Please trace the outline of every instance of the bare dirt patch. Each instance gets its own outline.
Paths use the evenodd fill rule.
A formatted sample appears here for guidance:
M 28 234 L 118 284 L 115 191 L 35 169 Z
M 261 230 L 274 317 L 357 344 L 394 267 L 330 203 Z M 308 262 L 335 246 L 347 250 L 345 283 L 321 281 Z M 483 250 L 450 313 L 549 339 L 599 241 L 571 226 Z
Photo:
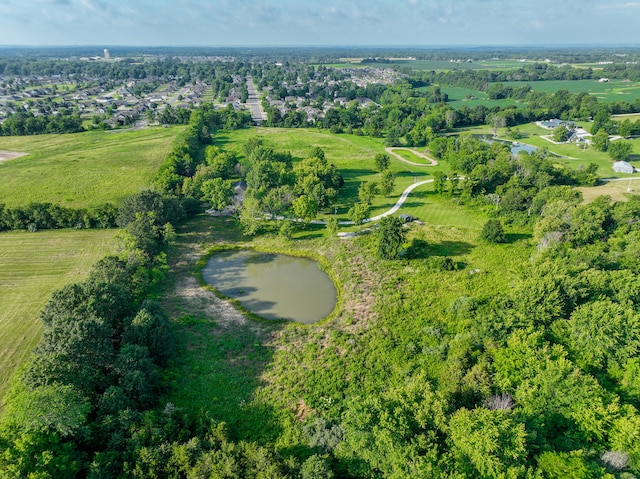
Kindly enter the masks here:
M 640 178 L 635 178 L 628 181 L 623 180 L 619 181 L 609 181 L 594 187 L 578 187 L 577 189 L 583 193 L 583 203 L 591 203 L 596 197 L 608 195 L 615 201 L 628 201 L 630 196 L 640 194 L 640 181 L 633 181 L 636 180 L 640 180 Z
M 182 235 L 177 246 L 178 250 L 174 261 L 171 265 L 174 280 L 165 294 L 162 302 L 172 318 L 187 316 L 211 320 L 215 323 L 217 331 L 230 329 L 235 327 L 248 328 L 257 333 L 261 333 L 268 328 L 256 321 L 251 321 L 230 301 L 219 297 L 210 289 L 203 287 L 198 280 L 194 268 L 198 261 L 216 241 L 208 229 L 211 225 L 208 220 L 200 224 L 194 224 L 195 230 Z
M 5 150 L 0 150 L 0 163 L 24 156 L 28 154 L 29 153 L 21 152 L 17 152 Z
M 174 293 L 183 311 L 188 314 L 214 320 L 217 325 L 223 327 L 228 327 L 236 325 L 245 325 L 247 321 L 246 317 L 233 306 L 229 301 L 218 298 L 213 292 L 202 287 L 195 278 L 186 276 L 182 278 L 176 283 Z

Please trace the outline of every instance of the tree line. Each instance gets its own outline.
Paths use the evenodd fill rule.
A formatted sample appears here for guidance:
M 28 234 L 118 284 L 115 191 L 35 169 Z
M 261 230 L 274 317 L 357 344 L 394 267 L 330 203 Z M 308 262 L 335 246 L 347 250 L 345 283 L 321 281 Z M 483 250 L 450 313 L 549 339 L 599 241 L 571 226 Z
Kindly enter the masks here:
M 62 133 L 76 133 L 84 130 L 80 116 L 77 112 L 72 109 L 61 109 L 59 113 L 48 115 L 44 114 L 40 115 L 35 115 L 28 111 L 18 111 L 9 115 L 0 125 L 0 136 L 14 136 L 35 135 L 47 133 L 61 134 Z

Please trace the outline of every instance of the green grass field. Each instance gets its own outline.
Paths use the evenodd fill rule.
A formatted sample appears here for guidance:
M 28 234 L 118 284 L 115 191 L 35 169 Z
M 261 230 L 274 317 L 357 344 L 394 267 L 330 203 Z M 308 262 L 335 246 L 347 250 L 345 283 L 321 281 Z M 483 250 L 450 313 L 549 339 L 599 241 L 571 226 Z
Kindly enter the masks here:
M 640 113 L 636 113 L 634 114 L 625 114 L 613 115 L 612 114 L 611 119 L 617 121 L 623 121 L 627 119 L 633 122 L 640 120 Z
M 234 151 L 241 161 L 245 161 L 242 146 L 250 137 L 257 136 L 263 138 L 266 144 L 276 150 L 290 151 L 296 161 L 306 158 L 309 150 L 315 145 L 324 149 L 327 160 L 335 165 L 343 175 L 345 183 L 333 205 L 338 208 L 337 213 L 340 220 L 347 220 L 347 211 L 357 200 L 357 194 L 360 183 L 364 181 L 376 181 L 380 178 L 374 167 L 374 158 L 377 153 L 384 153 L 385 149 L 382 139 L 343 134 L 338 135 L 311 129 L 258 128 L 260 129 L 239 130 L 218 134 L 215 138 L 216 144 L 225 149 Z M 397 175 L 396 186 L 392 194 L 387 198 L 379 196 L 375 198 L 371 211 L 371 217 L 381 213 L 392 207 L 405 188 L 414 182 L 429 179 L 435 170 L 447 170 L 448 166 L 444 164 L 434 167 L 413 166 L 391 157 L 391 168 Z M 409 200 L 401 211 L 413 215 L 413 209 L 423 206 L 421 202 Z M 320 217 L 335 213 L 333 207 L 329 210 L 320 213 Z
M 472 108 L 479 105 L 483 105 L 489 108 L 497 106 L 501 107 L 514 106 L 521 108 L 527 105 L 525 103 L 510 99 L 492 100 L 487 97 L 486 93 L 476 90 L 460 87 L 441 86 L 442 92 L 447 94 L 449 99 L 448 104 L 454 108 L 458 108 L 465 106 Z
M 27 136 L 21 137 L 0 137 L 0 150 L 16 151 L 30 153 L 25 156 L 0 163 L 0 201 L 10 207 L 24 205 L 30 202 L 51 202 L 70 207 L 90 207 L 109 202 L 117 202 L 125 196 L 148 186 L 176 135 L 183 127 L 161 128 L 157 127 L 138 131 L 94 131 L 75 134 Z
M 96 262 L 107 254 L 115 251 L 114 230 L 83 230 L 79 231 L 65 230 L 31 232 L 2 232 L 0 236 L 0 407 L 10 379 L 15 370 L 21 366 L 39 340 L 42 328 L 37 316 L 53 291 L 67 284 L 82 279 Z
M 526 106 L 526 103 L 510 99 L 492 100 L 488 98 L 486 93 L 476 90 L 461 87 L 441 86 L 441 91 L 449 96 L 447 104 L 454 108 L 460 108 L 464 106 L 471 108 L 481 105 L 491 108 L 497 106 L 501 107 L 514 106 L 521 108 Z M 423 92 L 427 91 L 429 87 L 421 87 L 416 90 Z
M 568 158 L 555 158 L 554 163 L 576 169 L 582 165 L 587 166 L 590 162 L 598 165 L 597 174 L 603 178 L 615 177 L 626 178 L 634 176 L 626 174 L 614 172 L 612 168 L 613 162 L 607 153 L 597 151 L 588 146 L 583 150 L 581 146 L 574 144 L 554 144 L 540 137 L 550 135 L 551 132 L 532 123 L 525 125 L 519 125 L 518 129 L 525 136 L 519 142 L 535 146 L 539 148 L 546 148 L 551 152 Z M 628 161 L 636 168 L 640 168 L 640 138 L 630 139 L 633 147 L 632 154 Z M 492 134 L 490 126 L 467 128 L 463 131 L 475 134 Z M 499 134 L 506 139 L 505 131 L 500 129 Z M 588 130 L 590 125 L 585 123 L 584 127 Z
M 397 148 L 393 150 L 395 154 L 397 154 L 403 158 L 409 161 L 420 164 L 427 165 L 431 163 L 427 160 L 417 155 L 408 149 L 401 148 Z
M 423 335 L 426 321 L 420 317 L 422 308 L 428 309 L 431 318 L 449 310 L 453 301 L 462 296 L 491 297 L 498 291 L 512 286 L 518 267 L 528 260 L 531 250 L 527 235 L 517 231 L 508 231 L 506 245 L 492 245 L 478 241 L 479 229 L 470 225 L 462 227 L 412 224 L 408 233 L 409 238 L 419 237 L 428 243 L 430 256 L 450 256 L 462 269 L 477 268 L 482 273 L 471 278 L 467 271 L 439 272 L 425 269 L 422 259 L 380 264 L 367 260 L 366 266 L 359 262 L 366 236 L 354 241 L 326 243 L 321 240 L 290 243 L 277 238 L 253 238 L 246 244 L 261 246 L 266 242 L 275 247 L 312 251 L 328 259 L 344 293 L 345 307 L 335 318 L 310 325 L 300 325 L 296 323 L 272 324 L 233 321 L 221 314 L 213 315 L 202 307 L 202 303 L 177 292 L 186 283 L 180 276 L 192 274 L 192 266 L 183 262 L 179 265 L 173 283 L 164 299 L 173 311 L 181 347 L 175 366 L 167 375 L 171 388 L 160 403 L 170 402 L 185 411 L 196 412 L 202 411 L 227 424 L 231 437 L 287 449 L 304 442 L 299 433 L 308 411 L 305 405 L 314 404 L 314 396 L 332 397 L 333 384 L 346 369 L 338 364 L 343 355 L 358 353 L 352 348 L 354 334 L 367 334 L 358 328 L 350 308 L 364 301 L 360 291 L 367 288 L 365 279 L 377 279 L 375 286 L 366 298 L 369 303 L 383 305 L 390 286 L 406 291 L 406 300 L 423 307 L 403 319 L 404 335 L 416 337 Z M 227 220 L 222 218 L 195 219 L 178 240 L 178 248 L 193 252 L 201 234 L 206 244 L 229 241 Z M 378 315 L 372 314 L 365 321 L 378 325 Z M 334 353 L 322 356 L 329 346 Z M 385 378 L 393 376 L 393 371 L 386 371 Z M 441 208 L 457 211 L 447 205 Z
M 640 97 L 640 82 L 629 82 L 622 80 L 612 80 L 608 82 L 599 82 L 596 80 L 552 80 L 550 81 L 526 82 L 504 82 L 503 85 L 521 86 L 525 84 L 529 84 L 533 90 L 550 93 L 554 93 L 559 90 L 566 90 L 572 93 L 589 93 L 595 96 L 602 101 L 609 102 L 626 101 L 632 103 Z

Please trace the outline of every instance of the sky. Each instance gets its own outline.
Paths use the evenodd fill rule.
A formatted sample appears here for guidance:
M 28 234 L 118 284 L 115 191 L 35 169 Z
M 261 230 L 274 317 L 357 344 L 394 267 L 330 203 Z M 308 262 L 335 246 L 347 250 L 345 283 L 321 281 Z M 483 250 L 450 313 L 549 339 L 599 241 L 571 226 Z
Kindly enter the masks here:
M 0 45 L 37 45 L 224 46 L 256 46 L 365 45 L 388 46 L 578 45 L 640 45 L 640 1 L 612 0 L 373 0 L 0 0 Z

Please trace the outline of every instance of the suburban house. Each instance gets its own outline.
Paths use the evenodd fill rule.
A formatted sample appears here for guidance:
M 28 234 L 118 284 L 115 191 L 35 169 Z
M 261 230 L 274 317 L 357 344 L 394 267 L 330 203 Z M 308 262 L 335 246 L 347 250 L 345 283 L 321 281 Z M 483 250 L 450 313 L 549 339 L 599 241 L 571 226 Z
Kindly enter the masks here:
M 574 143 L 589 142 L 588 136 L 589 137 L 593 136 L 590 133 L 573 121 L 569 121 L 561 120 L 556 118 L 542 121 L 536 121 L 537 125 L 548 130 L 553 130 L 560 126 L 565 126 L 570 133 L 569 138 L 565 141 Z
M 562 125 L 566 126 L 569 130 L 577 127 L 577 123 L 573 121 L 566 121 L 558 119 L 548 119 L 550 120 L 538 121 L 537 120 L 536 124 L 541 127 L 550 130 L 552 130 Z

